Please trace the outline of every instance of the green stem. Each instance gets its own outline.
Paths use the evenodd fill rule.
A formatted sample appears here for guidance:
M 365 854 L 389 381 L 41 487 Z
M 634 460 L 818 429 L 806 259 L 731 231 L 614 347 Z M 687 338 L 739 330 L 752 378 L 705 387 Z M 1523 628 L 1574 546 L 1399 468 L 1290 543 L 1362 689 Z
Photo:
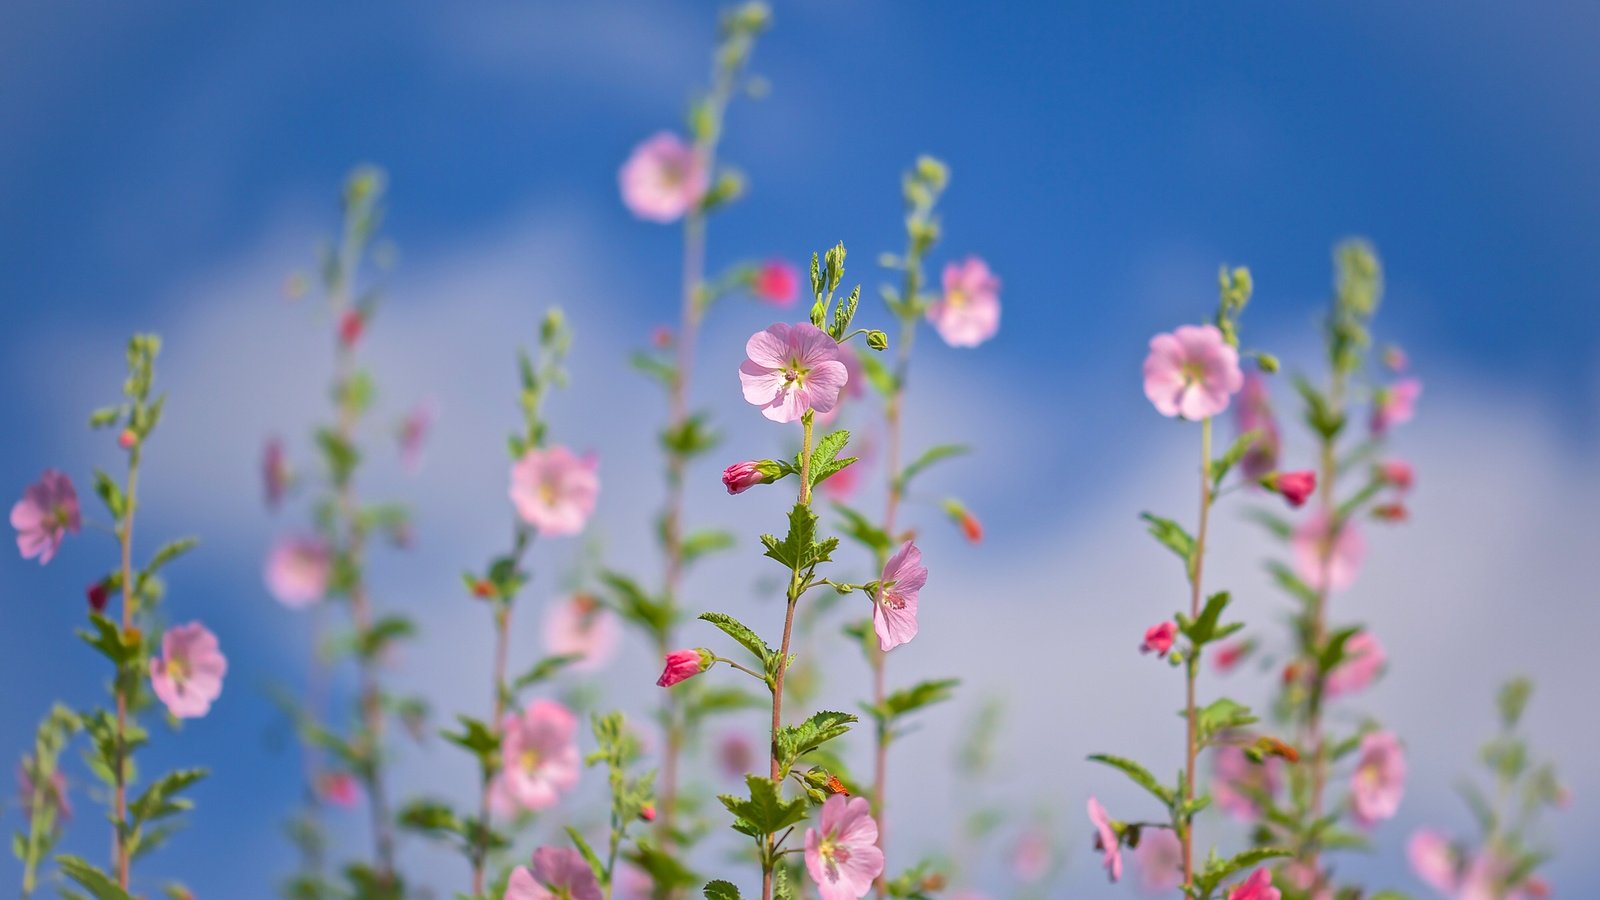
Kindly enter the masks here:
M 1204 559 L 1210 508 L 1214 499 L 1211 482 L 1213 424 L 1211 417 L 1202 421 L 1200 499 L 1199 519 L 1190 571 L 1190 619 L 1197 619 L 1200 615 Z M 1196 700 L 1199 648 L 1192 646 L 1185 658 L 1186 704 L 1186 741 L 1184 801 L 1188 805 L 1194 801 L 1197 761 L 1199 752 L 1198 709 Z M 1181 831 L 1184 881 L 1185 891 L 1192 889 L 1194 882 L 1193 815 L 1185 813 L 1182 817 Z

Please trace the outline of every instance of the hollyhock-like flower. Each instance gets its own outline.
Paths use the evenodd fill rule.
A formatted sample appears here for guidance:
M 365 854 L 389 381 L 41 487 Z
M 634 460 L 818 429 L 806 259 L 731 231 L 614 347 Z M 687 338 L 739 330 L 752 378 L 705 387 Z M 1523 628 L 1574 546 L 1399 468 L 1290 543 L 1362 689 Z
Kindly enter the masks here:
M 718 744 L 717 755 L 719 766 L 724 775 L 734 780 L 742 780 L 744 776 L 753 771 L 754 759 L 754 751 L 749 740 L 741 732 L 729 732 L 722 737 Z
M 1142 831 L 1139 844 L 1134 853 L 1141 889 L 1147 893 L 1156 894 L 1165 893 L 1177 887 L 1182 882 L 1182 843 L 1173 831 L 1163 828 L 1147 828 Z
M 1191 420 L 1203 420 L 1227 410 L 1231 396 L 1242 388 L 1243 380 L 1237 349 L 1229 345 L 1215 325 L 1179 326 L 1171 333 L 1158 334 L 1149 341 L 1150 350 L 1143 367 L 1145 395 L 1160 413 L 1167 417 L 1179 416 Z
M 702 199 L 709 185 L 708 173 L 693 147 L 672 132 L 659 132 L 638 145 L 619 171 L 619 185 L 624 203 L 635 216 L 644 220 L 661 223 L 670 223 L 682 217 Z
M 671 687 L 705 671 L 714 663 L 714 656 L 710 651 L 698 648 L 674 651 L 666 654 L 664 671 L 656 683 L 661 687 Z
M 1397 459 L 1384 461 L 1378 468 L 1379 477 L 1388 484 L 1402 491 L 1408 490 L 1413 486 L 1415 477 L 1413 468 L 1408 461 Z
M 1342 590 L 1350 586 L 1355 579 L 1365 555 L 1366 547 L 1364 539 L 1353 523 L 1347 520 L 1333 534 L 1335 518 L 1326 512 L 1320 511 L 1307 517 L 1294 531 L 1291 540 L 1295 571 L 1303 581 L 1315 590 Z
M 533 854 L 531 867 L 517 867 L 512 873 L 503 900 L 603 900 L 604 896 L 592 869 L 581 853 L 573 849 L 547 846 L 536 849 Z
M 269 510 L 277 508 L 285 495 L 289 480 L 289 472 L 283 444 L 280 439 L 274 437 L 268 439 L 264 445 L 262 459 L 262 474 L 265 502 Z
M 783 260 L 772 260 L 762 265 L 753 275 L 750 289 L 756 297 L 774 306 L 785 307 L 793 305 L 799 294 L 799 272 L 793 265 Z
M 1177 633 L 1177 625 L 1171 621 L 1164 621 L 1147 629 L 1144 635 L 1144 639 L 1139 648 L 1141 653 L 1149 653 L 1153 652 L 1159 657 L 1165 657 L 1172 647 L 1175 641 Z
M 559 702 L 538 698 L 530 703 L 522 714 L 508 713 L 502 721 L 501 762 L 506 798 L 522 809 L 535 811 L 553 806 L 563 793 L 573 788 L 578 780 L 581 762 L 576 741 L 577 721 L 575 715 Z
M 1366 630 L 1348 638 L 1344 648 L 1344 658 L 1328 674 L 1324 692 L 1329 699 L 1362 691 L 1372 683 L 1382 671 L 1386 663 L 1386 652 L 1376 636 Z
M 161 641 L 162 655 L 149 661 L 149 674 L 153 691 L 174 718 L 197 718 L 206 715 L 212 704 L 220 695 L 228 661 L 220 650 L 216 636 L 198 621 L 171 627 L 164 634 Z
M 748 359 L 738 369 L 745 401 L 761 408 L 762 415 L 773 421 L 785 423 L 799 420 L 808 409 L 823 414 L 833 409 L 848 381 L 848 373 L 837 344 L 827 333 L 808 323 L 789 324 L 779 323 L 751 336 L 746 347 Z
M 952 347 L 975 347 L 993 337 L 997 332 L 1000 324 L 1001 308 L 999 297 L 1000 279 L 992 273 L 984 261 L 976 257 L 970 257 L 961 262 L 947 264 L 943 272 L 943 295 L 928 307 L 927 317 L 943 340 Z
M 1356 770 L 1353 776 L 1351 802 L 1353 816 L 1358 824 L 1369 827 L 1394 816 L 1403 796 L 1406 767 L 1402 748 L 1397 738 L 1390 732 L 1380 731 L 1367 734 L 1362 738 Z
M 399 427 L 397 436 L 402 463 L 408 471 L 415 472 L 420 468 L 425 441 L 434 417 L 433 403 L 424 401 L 412 409 L 402 421 Z
M 543 631 L 546 649 L 550 654 L 563 656 L 576 655 L 582 657 L 571 666 L 575 671 L 593 671 L 605 665 L 612 658 L 619 636 L 619 628 L 615 615 L 590 594 L 579 593 L 565 601 L 551 604 L 545 614 Z
M 1036 882 L 1048 874 L 1052 860 L 1052 850 L 1047 836 L 1038 829 L 1030 829 L 1019 835 L 1010 855 L 1010 863 L 1013 874 L 1020 882 L 1027 883 Z
M 323 801 L 331 805 L 342 808 L 353 808 L 359 799 L 359 787 L 356 779 L 350 773 L 341 771 L 329 771 L 323 773 L 318 780 L 317 792 Z
M 1236 819 L 1247 821 L 1255 819 L 1259 815 L 1262 800 L 1275 794 L 1280 784 L 1281 764 L 1277 758 L 1269 757 L 1261 763 L 1252 762 L 1241 747 L 1230 744 L 1218 747 L 1213 757 L 1214 775 L 1212 794 L 1218 808 Z
M 1260 480 L 1262 486 L 1281 495 L 1292 508 L 1300 508 L 1316 490 L 1317 478 L 1316 473 L 1308 469 L 1290 472 L 1270 472 Z
M 46 808 L 53 808 L 57 814 L 56 828 L 59 828 L 62 822 L 71 818 L 72 810 L 68 797 L 66 778 L 58 767 L 50 776 L 40 798 Z M 33 816 L 33 806 L 35 798 L 36 786 L 29 769 L 30 761 L 26 756 L 16 771 L 16 780 L 24 818 L 31 820 Z
M 1273 886 L 1271 870 L 1263 867 L 1255 870 L 1248 877 L 1233 888 L 1227 896 L 1229 900 L 1281 900 L 1281 892 Z
M 782 474 L 778 464 L 770 460 L 753 460 L 732 464 L 725 469 L 722 475 L 722 481 L 729 495 L 736 495 L 758 485 L 771 484 Z
M 879 831 L 865 798 L 835 795 L 825 800 L 820 813 L 819 827 L 806 829 L 804 857 L 807 869 L 818 890 L 821 900 L 857 900 L 870 892 L 874 880 L 884 871 L 884 855 L 877 845 Z
M 1413 872 L 1421 879 L 1440 893 L 1446 895 L 1452 894 L 1458 887 L 1459 862 L 1456 851 L 1447 837 L 1439 832 L 1427 828 L 1414 833 L 1407 843 L 1407 856 Z
M 913 639 L 917 633 L 918 593 L 926 584 L 928 569 L 921 564 L 922 553 L 911 541 L 907 541 L 886 563 L 882 571 L 874 603 L 873 618 L 874 630 L 879 639 L 880 649 L 886 652 Z
M 1266 377 L 1256 371 L 1245 375 L 1235 412 L 1236 426 L 1240 434 L 1257 431 L 1257 437 L 1240 462 L 1241 473 L 1249 482 L 1254 482 L 1276 469 L 1281 449 L 1281 434 L 1271 407 L 1269 390 Z
M 10 523 L 17 531 L 17 544 L 23 559 L 38 557 L 41 564 L 50 563 L 67 532 L 77 533 L 81 527 L 79 500 L 71 480 L 66 474 L 53 469 L 44 471 L 38 482 L 25 488 L 23 496 L 10 510 Z
M 1096 798 L 1090 797 L 1087 803 L 1088 816 L 1096 831 L 1095 848 L 1103 852 L 1103 864 L 1112 883 L 1118 881 L 1122 873 L 1122 864 L 1120 839 L 1106 811 Z
M 510 497 L 520 517 L 542 536 L 550 537 L 574 535 L 581 531 L 594 510 L 600 486 L 597 470 L 599 462 L 592 455 L 580 458 L 562 445 L 543 449 L 535 448 L 527 451 L 512 467 Z
M 1370 430 L 1375 434 L 1383 434 L 1391 427 L 1409 422 L 1414 416 L 1416 402 L 1422 391 L 1422 383 L 1416 378 L 1407 378 L 1379 390 L 1374 398 L 1370 422 Z
M 306 536 L 286 536 L 277 543 L 269 554 L 265 568 L 265 580 L 269 590 L 278 601 L 292 608 L 300 608 L 322 599 L 327 590 L 331 574 L 332 562 L 328 545 L 319 538 Z

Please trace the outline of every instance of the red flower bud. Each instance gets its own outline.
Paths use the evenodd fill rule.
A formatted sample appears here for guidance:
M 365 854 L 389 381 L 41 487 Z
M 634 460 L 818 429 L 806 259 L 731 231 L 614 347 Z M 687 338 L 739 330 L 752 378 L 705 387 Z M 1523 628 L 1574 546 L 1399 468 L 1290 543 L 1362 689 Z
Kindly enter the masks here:
M 119 433 L 118 440 L 118 446 L 125 450 L 130 450 L 134 447 L 138 440 L 138 435 L 131 429 L 124 429 Z
M 641 809 L 639 813 L 639 817 L 642 821 L 649 822 L 653 822 L 656 818 L 657 814 L 654 805 L 650 804 L 646 804 Z
M 353 348 L 363 334 L 365 323 L 365 318 L 359 310 L 352 309 L 344 311 L 339 323 L 339 342 L 347 349 Z
M 1261 478 L 1259 482 L 1262 486 L 1283 496 L 1291 507 L 1299 509 L 1316 490 L 1317 477 L 1310 469 L 1291 472 L 1272 472 Z
M 710 667 L 715 657 L 708 651 L 701 649 L 687 649 L 668 653 L 665 660 L 665 669 L 656 684 L 661 687 L 670 687 L 701 673 Z
M 1378 475 L 1387 483 L 1403 491 L 1411 488 L 1414 482 L 1414 471 L 1411 465 L 1406 461 L 1397 459 L 1384 462 L 1379 467 Z
M 105 580 L 101 580 L 92 584 L 87 588 L 86 595 L 89 606 L 96 614 L 105 611 L 109 598 L 109 586 Z

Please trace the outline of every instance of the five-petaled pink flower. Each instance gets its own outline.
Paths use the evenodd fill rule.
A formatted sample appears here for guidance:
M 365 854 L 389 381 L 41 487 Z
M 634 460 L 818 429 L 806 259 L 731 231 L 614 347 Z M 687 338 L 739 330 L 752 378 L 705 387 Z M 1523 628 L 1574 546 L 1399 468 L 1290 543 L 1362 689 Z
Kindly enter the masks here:
M 50 563 L 67 532 L 77 533 L 81 526 L 79 501 L 71 480 L 66 474 L 52 469 L 44 472 L 36 483 L 27 487 L 22 498 L 11 509 L 10 522 L 17 531 L 17 543 L 23 559 L 38 557 L 41 564 Z
M 1000 279 L 992 273 L 984 261 L 976 257 L 970 257 L 963 261 L 948 263 L 943 272 L 943 295 L 928 307 L 927 317 L 945 342 L 952 347 L 974 347 L 993 337 L 998 332 L 1002 307 L 999 299 Z
M 1257 371 L 1245 375 L 1235 412 L 1236 427 L 1241 435 L 1254 431 L 1257 436 L 1240 462 L 1241 472 L 1248 481 L 1254 482 L 1276 469 L 1281 449 L 1281 434 L 1271 407 L 1269 391 L 1266 378 Z
M 1293 532 L 1291 542 L 1295 571 L 1303 581 L 1315 590 L 1343 590 L 1354 582 L 1364 558 L 1366 549 L 1365 540 L 1352 522 L 1345 520 L 1335 529 L 1336 518 L 1326 512 L 1320 511 L 1309 515 Z
M 268 509 L 276 509 L 281 502 L 286 492 L 290 477 L 285 453 L 282 441 L 275 436 L 267 440 L 263 448 L 262 465 L 262 473 L 265 501 Z
M 1144 635 L 1144 639 L 1139 648 L 1141 653 L 1154 653 L 1159 657 L 1165 657 L 1175 642 L 1177 631 L 1177 625 L 1171 621 L 1164 621 L 1147 629 Z
M 664 670 L 656 684 L 661 687 L 671 687 L 705 671 L 713 664 L 714 656 L 709 651 L 702 649 L 687 649 L 669 652 L 666 656 Z
M 1090 797 L 1087 803 L 1088 816 L 1096 831 L 1095 848 L 1103 853 L 1103 864 L 1112 883 L 1118 881 L 1122 873 L 1122 863 L 1120 838 L 1105 809 L 1096 798 Z
M 613 655 L 620 634 L 616 616 L 591 594 L 579 593 L 566 600 L 551 604 L 544 617 L 544 638 L 547 651 L 553 655 L 576 655 L 582 657 L 571 665 L 575 671 L 593 671 L 605 665 Z
M 1343 658 L 1327 675 L 1325 694 L 1329 699 L 1359 692 L 1369 686 L 1382 671 L 1386 663 L 1386 652 L 1374 634 L 1369 631 L 1363 631 L 1350 637 L 1344 645 Z
M 510 496 L 519 516 L 542 536 L 549 537 L 574 535 L 582 530 L 595 507 L 599 490 L 598 461 L 593 455 L 579 457 L 562 445 L 542 449 L 530 449 L 512 466 Z
M 149 673 L 153 691 L 175 718 L 195 718 L 204 716 L 221 693 L 223 679 L 227 670 L 227 660 L 220 650 L 216 636 L 198 621 L 171 627 L 164 634 L 161 641 L 162 655 L 149 661 Z
M 1406 378 L 1378 390 L 1374 398 L 1370 422 L 1370 430 L 1376 434 L 1383 434 L 1392 426 L 1405 424 L 1413 418 L 1416 402 L 1422 391 L 1422 383 L 1416 378 Z
M 1403 795 L 1406 767 L 1402 748 L 1397 738 L 1389 731 L 1370 732 L 1362 738 L 1355 772 L 1352 778 L 1351 811 L 1358 825 L 1369 826 L 1393 817 L 1397 811 Z
M 1422 829 L 1413 834 L 1407 844 L 1407 856 L 1413 872 L 1421 879 L 1443 895 L 1452 895 L 1459 885 L 1460 867 L 1457 852 L 1448 838 L 1439 832 L 1429 829 Z
M 269 554 L 265 568 L 265 581 L 270 591 L 278 601 L 292 608 L 302 607 L 322 599 L 327 591 L 332 569 L 331 555 L 327 543 L 316 537 L 291 535 L 280 539 Z
M 1137 864 L 1140 886 L 1147 893 L 1158 894 L 1167 892 L 1177 887 L 1182 882 L 1182 844 L 1174 832 L 1165 828 L 1147 828 L 1142 831 L 1139 843 L 1134 852 L 1134 857 Z
M 783 260 L 772 260 L 759 267 L 752 277 L 751 290 L 756 297 L 770 304 L 781 307 L 792 306 L 799 295 L 799 273 L 793 265 Z
M 1244 880 L 1234 887 L 1227 895 L 1228 900 L 1281 900 L 1281 892 L 1273 884 L 1271 871 L 1263 866 L 1255 870 Z
M 692 147 L 675 134 L 661 131 L 638 145 L 619 171 L 619 184 L 624 203 L 634 215 L 641 219 L 661 223 L 670 223 L 680 218 L 701 201 L 708 187 L 709 179 L 703 162 Z
M 746 347 L 748 359 L 740 365 L 739 375 L 745 400 L 761 408 L 764 417 L 783 423 L 798 421 L 808 409 L 823 414 L 833 409 L 848 381 L 848 373 L 837 343 L 825 332 L 808 323 L 789 324 L 779 323 L 751 336 Z
M 879 639 L 880 649 L 886 652 L 913 639 L 917 635 L 918 594 L 926 584 L 928 569 L 921 564 L 922 553 L 911 541 L 907 541 L 898 551 L 887 560 L 881 574 L 874 602 L 873 619 L 874 630 Z
M 1191 420 L 1203 420 L 1227 410 L 1231 396 L 1244 386 L 1237 350 L 1226 341 L 1214 325 L 1179 326 L 1171 333 L 1158 334 L 1149 341 L 1149 353 L 1143 365 L 1145 395 L 1161 414 L 1168 417 L 1179 416 Z
M 503 900 L 603 900 L 604 896 L 592 868 L 578 851 L 567 848 L 545 846 L 534 850 L 531 867 L 518 867 L 512 872 Z
M 502 721 L 501 768 L 505 798 L 521 809 L 537 811 L 554 805 L 563 793 L 573 788 L 580 777 L 580 757 L 576 741 L 577 719 L 571 711 L 558 702 L 540 698 L 530 703 L 522 714 L 507 713 Z
M 1316 473 L 1310 470 L 1300 470 L 1289 472 L 1276 472 L 1270 473 L 1261 479 L 1262 485 L 1280 494 L 1292 508 L 1302 507 L 1306 501 L 1316 491 L 1317 479 Z
M 818 890 L 821 900 L 856 900 L 866 895 L 884 868 L 884 855 L 877 845 L 878 827 L 871 815 L 868 800 L 836 794 L 826 800 L 821 808 L 819 827 L 806 829 L 804 857 L 807 869 Z

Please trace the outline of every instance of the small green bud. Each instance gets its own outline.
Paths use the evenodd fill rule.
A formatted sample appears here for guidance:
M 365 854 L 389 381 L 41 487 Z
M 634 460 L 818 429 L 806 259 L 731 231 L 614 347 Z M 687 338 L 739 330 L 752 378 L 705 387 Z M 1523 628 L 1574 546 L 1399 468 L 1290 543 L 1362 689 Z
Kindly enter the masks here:
M 870 330 L 867 334 L 867 343 L 870 348 L 875 351 L 884 351 L 888 346 L 888 335 L 883 330 Z
M 1278 372 L 1280 368 L 1280 363 L 1277 357 L 1271 353 L 1261 352 L 1257 352 L 1255 356 L 1258 367 L 1263 372 L 1270 374 Z

